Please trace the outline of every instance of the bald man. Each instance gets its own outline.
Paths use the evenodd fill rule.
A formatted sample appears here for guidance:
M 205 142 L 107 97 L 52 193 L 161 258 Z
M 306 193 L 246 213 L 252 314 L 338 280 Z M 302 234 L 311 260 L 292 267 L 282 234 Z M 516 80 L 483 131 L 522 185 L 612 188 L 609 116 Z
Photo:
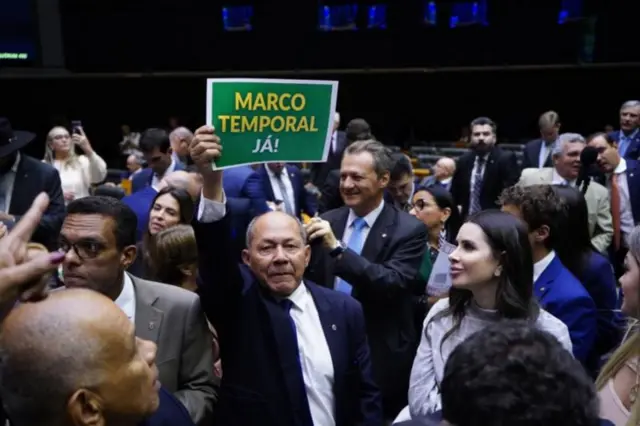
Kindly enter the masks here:
M 187 127 L 178 127 L 172 131 L 169 136 L 172 150 L 172 154 L 174 161 L 182 163 L 186 165 L 190 163 L 189 152 L 189 146 L 193 138 L 193 134 Z
M 436 163 L 433 168 L 433 175 L 428 176 L 421 181 L 419 186 L 430 186 L 438 184 L 444 187 L 445 189 L 450 190 L 452 178 L 455 172 L 456 166 L 455 160 L 448 157 L 441 157 Z
M 124 313 L 109 299 L 94 291 L 77 289 L 54 293 L 42 302 L 18 305 L 6 318 L 0 329 L 0 395 L 12 426 L 68 426 L 101 425 L 135 426 L 156 411 L 159 405 L 158 369 L 155 365 L 156 347 L 154 343 L 136 339 L 134 326 Z

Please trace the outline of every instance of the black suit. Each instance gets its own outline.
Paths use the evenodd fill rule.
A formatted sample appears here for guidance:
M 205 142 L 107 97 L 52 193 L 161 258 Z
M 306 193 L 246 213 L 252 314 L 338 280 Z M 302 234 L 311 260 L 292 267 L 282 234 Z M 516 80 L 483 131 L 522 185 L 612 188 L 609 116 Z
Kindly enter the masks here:
M 408 382 L 416 348 L 417 334 L 413 313 L 412 291 L 416 283 L 418 272 L 427 243 L 427 230 L 423 223 L 386 202 L 381 212 L 369 232 L 360 255 L 348 248 L 339 259 L 332 259 L 325 248 L 319 243 L 312 244 L 311 264 L 307 270 L 307 277 L 328 288 L 333 288 L 337 275 L 353 286 L 353 295 L 363 306 L 369 342 L 371 349 L 374 377 L 382 392 L 384 413 L 387 418 L 393 418 L 407 403 Z M 342 239 L 350 210 L 347 206 L 324 213 L 321 217 L 329 222 L 337 239 Z
M 497 200 L 504 189 L 517 183 L 520 173 L 520 169 L 517 164 L 515 153 L 504 150 L 496 146 L 491 149 L 485 167 L 482 186 L 480 194 L 480 205 L 482 209 L 498 208 Z M 476 152 L 470 151 L 458 158 L 456 170 L 452 180 L 451 192 L 457 204 L 462 206 L 462 216 L 466 217 L 468 213 L 470 205 L 471 189 L 471 180 L 476 158 Z
M 340 168 L 342 156 L 347 144 L 346 135 L 344 131 L 336 131 L 336 150 L 331 149 L 326 162 L 322 163 L 313 163 L 311 167 L 311 182 L 319 189 L 321 189 L 330 171 Z
M 20 153 L 21 157 L 16 173 L 8 213 L 16 217 L 16 221 L 29 210 L 33 201 L 40 192 L 46 192 L 50 200 L 49 205 L 42 219 L 33 236 L 32 241 L 41 243 L 51 250 L 56 250 L 58 235 L 66 213 L 60 178 L 58 171 L 50 165 Z
M 524 146 L 523 154 L 522 169 L 529 168 L 539 168 L 539 161 L 540 151 L 544 143 L 547 143 L 541 139 L 537 139 L 529 142 Z M 548 148 L 548 154 L 545 162 L 543 167 L 553 167 L 552 158 L 551 152 L 553 148 L 553 143 L 551 143 Z

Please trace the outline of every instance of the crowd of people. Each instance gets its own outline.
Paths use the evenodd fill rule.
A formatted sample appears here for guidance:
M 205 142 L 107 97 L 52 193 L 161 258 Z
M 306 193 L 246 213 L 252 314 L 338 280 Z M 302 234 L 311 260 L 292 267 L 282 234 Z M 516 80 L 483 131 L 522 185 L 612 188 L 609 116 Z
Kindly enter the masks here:
M 485 116 L 470 121 L 468 151 L 458 158 L 440 157 L 428 178 L 416 178 L 410 157 L 377 141 L 365 119 L 352 119 L 342 132 L 337 114 L 327 162 L 313 164 L 307 179 L 298 165 L 274 162 L 214 171 L 210 164 L 224 154 L 224 142 L 209 125 L 192 132 L 184 127 L 133 132 L 126 128 L 121 146 L 129 171 L 121 183 L 94 188 L 105 180 L 108 169 L 82 128 L 54 127 L 46 137 L 46 156 L 41 162 L 20 152 L 35 135 L 13 130 L 8 120 L 0 117 L 0 393 L 3 421 L 12 426 L 182 426 L 274 426 L 501 425 L 632 426 L 640 421 L 639 388 L 640 244 L 640 101 L 629 101 L 620 108 L 620 130 L 592 134 L 562 133 L 559 115 L 551 110 L 539 118 L 541 137 L 525 145 L 521 165 L 514 152 L 499 147 L 497 125 Z

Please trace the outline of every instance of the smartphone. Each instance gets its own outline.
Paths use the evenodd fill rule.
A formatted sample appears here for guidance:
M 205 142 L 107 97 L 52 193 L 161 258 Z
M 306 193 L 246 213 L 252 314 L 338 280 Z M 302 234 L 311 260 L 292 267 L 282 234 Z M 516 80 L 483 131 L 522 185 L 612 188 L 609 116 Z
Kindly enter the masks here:
M 81 134 L 82 122 L 79 120 L 72 120 L 71 122 L 71 126 L 72 134 Z

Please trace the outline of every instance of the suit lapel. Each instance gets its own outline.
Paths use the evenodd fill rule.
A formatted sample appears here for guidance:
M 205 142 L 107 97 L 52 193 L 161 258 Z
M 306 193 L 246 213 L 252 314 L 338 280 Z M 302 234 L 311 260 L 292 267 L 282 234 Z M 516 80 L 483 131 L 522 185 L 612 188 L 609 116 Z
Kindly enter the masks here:
M 129 275 L 133 283 L 135 294 L 135 301 L 136 305 L 135 320 L 136 336 L 142 339 L 152 341 L 157 344 L 163 317 L 163 312 L 154 306 L 158 299 L 158 296 L 152 292 L 147 283 L 134 276 Z
M 263 187 L 265 192 L 266 199 L 269 201 L 275 201 L 275 197 L 271 183 L 271 181 L 267 171 L 266 170 L 266 166 L 262 165 L 259 170 L 259 174 L 262 180 Z
M 552 261 L 542 273 L 538 278 L 534 284 L 534 291 L 538 301 L 542 304 L 545 296 L 553 286 L 555 280 L 561 271 L 562 269 L 562 265 L 556 256 Z
M 5 210 L 11 214 L 19 214 L 17 212 L 26 212 L 28 209 L 28 204 L 26 207 L 24 203 L 25 198 L 24 194 L 32 194 L 28 187 L 24 187 L 33 180 L 28 179 L 29 174 L 26 166 L 25 165 L 25 158 L 23 154 L 20 154 L 21 157 L 17 168 L 10 199 L 9 205 L 5 206 Z M 28 200 L 29 206 L 32 200 Z
M 481 193 L 485 192 L 485 188 L 487 189 L 491 188 L 491 187 L 496 180 L 499 174 L 497 163 L 499 159 L 500 155 L 500 148 L 494 147 L 489 154 L 485 168 L 484 175 L 482 181 L 482 186 Z
M 349 207 L 342 207 L 340 212 L 335 218 L 331 220 L 331 226 L 335 236 L 337 240 L 342 240 L 346 226 L 349 213 Z
M 382 250 L 389 240 L 391 231 L 390 229 L 395 223 L 395 211 L 389 204 L 385 203 L 383 209 L 373 225 L 367 237 L 362 250 L 361 255 L 370 261 L 375 261 L 378 256 L 383 250 Z
M 317 309 L 324 333 L 327 344 L 329 348 L 334 369 L 335 376 L 338 377 L 340 372 L 345 371 L 347 361 L 343 355 L 344 351 L 341 345 L 340 332 L 336 323 L 338 318 L 342 317 L 343 313 L 335 308 L 317 288 L 311 285 L 307 285 L 307 289 L 310 291 Z

